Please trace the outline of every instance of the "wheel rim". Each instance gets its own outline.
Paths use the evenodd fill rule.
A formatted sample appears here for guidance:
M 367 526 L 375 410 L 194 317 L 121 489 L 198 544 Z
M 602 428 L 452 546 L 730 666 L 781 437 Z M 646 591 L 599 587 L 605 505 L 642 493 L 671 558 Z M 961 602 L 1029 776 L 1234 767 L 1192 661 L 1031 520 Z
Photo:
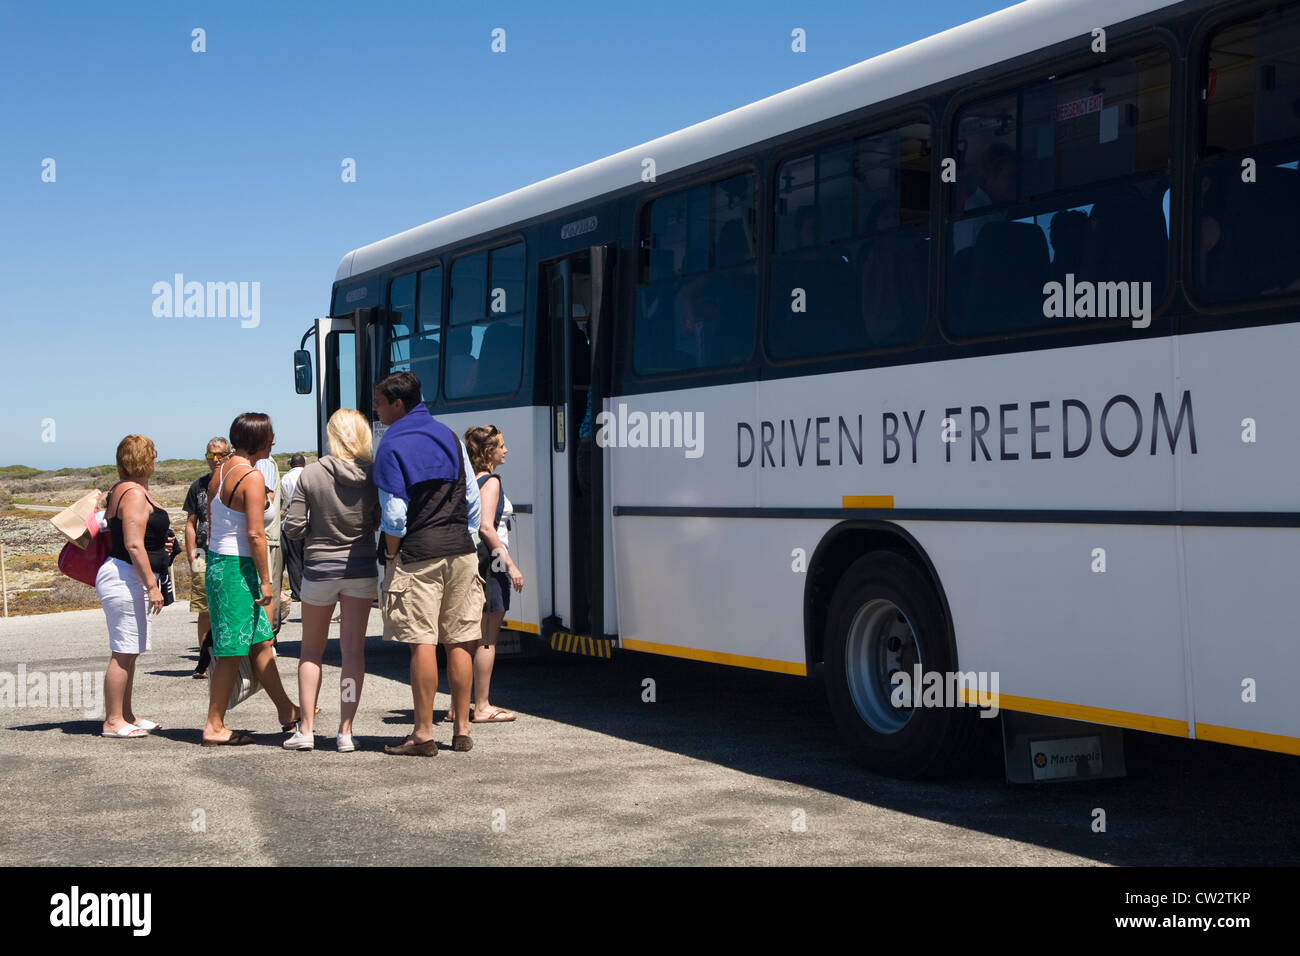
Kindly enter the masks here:
M 851 623 L 845 648 L 845 669 L 847 686 L 854 705 L 861 719 L 879 733 L 897 733 L 911 720 L 913 710 L 910 701 L 897 707 L 890 701 L 896 687 L 891 681 L 892 676 L 902 670 L 912 679 L 914 666 L 923 664 L 917 639 L 904 613 L 890 600 L 879 598 L 868 602 L 859 609 Z M 919 688 L 913 687 L 913 693 L 919 693 Z

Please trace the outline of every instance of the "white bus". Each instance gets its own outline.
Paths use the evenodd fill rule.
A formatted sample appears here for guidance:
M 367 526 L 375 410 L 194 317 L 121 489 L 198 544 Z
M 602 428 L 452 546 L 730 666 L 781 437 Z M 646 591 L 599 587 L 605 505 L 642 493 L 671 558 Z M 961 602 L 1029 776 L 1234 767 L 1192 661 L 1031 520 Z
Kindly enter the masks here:
M 432 412 L 456 430 L 495 423 L 511 446 L 503 481 L 517 511 L 511 549 L 528 582 L 505 625 L 563 650 L 607 656 L 621 649 L 802 676 L 823 672 L 832 710 L 849 744 L 874 769 L 903 776 L 943 772 L 963 761 L 982 727 L 969 687 L 951 707 L 897 694 L 902 675 L 989 675 L 999 710 L 1300 754 L 1300 642 L 1293 610 L 1300 556 L 1300 448 L 1287 432 L 1300 402 L 1300 170 L 1300 3 L 1031 0 L 712 119 L 347 253 L 337 269 L 328 316 L 314 323 L 316 374 L 299 351 L 299 391 L 317 390 L 320 427 L 340 404 L 369 411 L 374 381 L 396 369 L 416 372 Z

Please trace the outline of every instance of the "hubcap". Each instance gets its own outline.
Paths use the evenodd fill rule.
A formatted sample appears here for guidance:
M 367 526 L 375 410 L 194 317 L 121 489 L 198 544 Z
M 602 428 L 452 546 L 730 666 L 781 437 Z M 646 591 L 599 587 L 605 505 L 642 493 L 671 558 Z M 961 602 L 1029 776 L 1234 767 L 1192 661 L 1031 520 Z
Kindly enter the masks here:
M 851 623 L 845 649 L 845 671 L 849 692 L 860 718 L 878 733 L 894 733 L 902 729 L 912 717 L 912 697 L 901 692 L 910 687 L 913 693 L 919 694 L 919 688 L 913 687 L 914 665 L 923 664 L 918 643 L 909 622 L 901 610 L 891 601 L 880 598 L 868 602 L 859 609 Z M 908 682 L 900 686 L 890 681 L 900 671 L 907 674 Z M 890 698 L 897 693 L 904 699 L 898 707 Z

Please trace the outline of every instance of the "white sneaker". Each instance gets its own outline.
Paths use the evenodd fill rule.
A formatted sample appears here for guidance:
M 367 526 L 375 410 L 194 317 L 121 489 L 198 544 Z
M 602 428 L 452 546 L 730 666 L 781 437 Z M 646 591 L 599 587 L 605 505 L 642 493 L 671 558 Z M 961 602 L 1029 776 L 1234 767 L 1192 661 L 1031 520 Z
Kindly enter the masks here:
M 295 724 L 295 732 L 287 739 L 282 744 L 283 748 L 289 750 L 310 750 L 314 749 L 314 733 L 309 734 L 305 734 L 300 731 L 298 724 Z
M 337 734 L 336 739 L 337 752 L 346 753 L 355 751 L 356 747 L 351 734 Z

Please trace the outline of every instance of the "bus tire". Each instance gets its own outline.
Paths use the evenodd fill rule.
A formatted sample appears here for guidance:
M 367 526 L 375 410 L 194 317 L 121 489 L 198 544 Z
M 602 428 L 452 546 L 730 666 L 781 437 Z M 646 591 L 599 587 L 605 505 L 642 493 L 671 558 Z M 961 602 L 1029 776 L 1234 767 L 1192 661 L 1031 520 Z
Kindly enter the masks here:
M 833 717 L 855 756 L 871 770 L 889 776 L 909 778 L 955 773 L 978 755 L 981 727 L 977 707 L 898 707 L 895 702 L 904 695 L 890 677 L 901 670 L 912 680 L 918 663 L 922 673 L 955 671 L 939 596 L 929 580 L 916 566 L 896 553 L 876 550 L 856 560 L 842 576 L 832 596 L 827 621 L 825 649 L 826 690 Z

